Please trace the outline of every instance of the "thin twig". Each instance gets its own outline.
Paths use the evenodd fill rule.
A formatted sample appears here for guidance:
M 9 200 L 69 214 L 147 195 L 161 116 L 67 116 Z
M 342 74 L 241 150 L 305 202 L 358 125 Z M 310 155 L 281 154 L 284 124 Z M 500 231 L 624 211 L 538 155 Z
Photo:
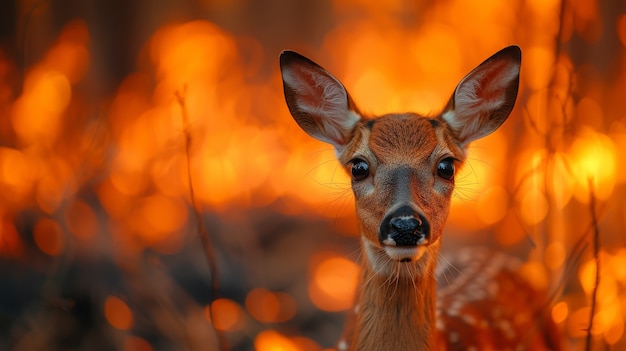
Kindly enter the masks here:
M 178 91 L 175 92 L 176 98 L 181 110 L 183 125 L 183 132 L 185 139 L 185 151 L 187 163 L 187 172 L 190 200 L 193 210 L 196 223 L 204 254 L 210 271 L 211 281 L 211 295 L 209 299 L 209 313 L 211 320 L 211 325 L 217 337 L 220 350 L 225 351 L 229 351 L 229 346 L 225 335 L 215 327 L 213 310 L 212 303 L 218 298 L 219 292 L 219 279 L 215 254 L 208 232 L 204 225 L 199 207 L 196 200 L 192 179 L 190 151 L 192 140 L 189 124 L 189 120 L 185 103 L 186 85 L 182 92 Z
M 589 179 L 590 211 L 593 227 L 593 250 L 594 260 L 596 264 L 595 271 L 595 280 L 591 300 L 591 307 L 587 331 L 585 351 L 591 351 L 591 341 L 592 337 L 591 332 L 593 325 L 593 318 L 595 313 L 598 288 L 600 283 L 600 262 L 599 258 L 600 240 L 599 229 L 595 209 L 595 197 L 592 179 Z

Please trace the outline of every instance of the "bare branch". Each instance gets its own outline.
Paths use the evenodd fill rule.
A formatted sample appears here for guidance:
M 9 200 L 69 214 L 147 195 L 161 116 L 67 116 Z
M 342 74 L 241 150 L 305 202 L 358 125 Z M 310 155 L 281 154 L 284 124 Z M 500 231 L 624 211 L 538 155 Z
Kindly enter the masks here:
M 593 255 L 596 266 L 595 267 L 595 280 L 591 300 L 591 307 L 587 331 L 585 349 L 587 351 L 591 351 L 591 341 L 592 337 L 591 332 L 593 325 L 593 318 L 595 313 L 598 288 L 600 283 L 600 262 L 599 258 L 600 240 L 599 229 L 595 209 L 595 196 L 592 179 L 589 179 L 589 190 L 590 198 L 589 209 L 592 221 L 593 230 Z
M 211 325 L 218 339 L 220 350 L 225 351 L 229 350 L 228 342 L 224 334 L 216 328 L 214 323 L 215 319 L 213 313 L 212 303 L 218 298 L 219 292 L 219 279 L 217 267 L 217 262 L 209 234 L 203 222 L 201 212 L 197 203 L 192 179 L 190 149 L 191 149 L 192 139 L 189 124 L 189 119 L 185 103 L 186 85 L 182 92 L 178 91 L 175 92 L 176 98 L 181 110 L 183 126 L 183 132 L 185 140 L 185 152 L 187 163 L 187 173 L 190 199 L 197 227 L 197 231 L 200 238 L 204 254 L 210 271 L 211 281 L 211 290 L 209 314 L 211 319 Z

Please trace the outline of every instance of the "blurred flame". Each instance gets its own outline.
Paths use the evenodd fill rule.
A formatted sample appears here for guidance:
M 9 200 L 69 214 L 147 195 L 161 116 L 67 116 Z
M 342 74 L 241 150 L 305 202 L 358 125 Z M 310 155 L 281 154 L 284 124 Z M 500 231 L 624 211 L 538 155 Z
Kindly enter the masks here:
M 33 164 L 29 161 L 26 155 L 21 151 L 9 148 L 0 147 L 0 179 L 3 191 L 6 195 L 5 199 L 7 203 L 15 202 L 19 203 L 25 200 L 25 197 L 31 192 L 37 171 Z
M 567 253 L 565 248 L 562 242 L 551 242 L 546 248 L 544 255 L 544 259 L 547 267 L 551 269 L 551 270 L 555 270 L 561 268 L 565 260 Z
M 353 306 L 356 289 L 358 282 L 358 276 L 359 268 L 355 263 L 343 257 L 327 252 L 321 252 L 312 258 L 311 263 L 311 277 L 308 288 L 309 296 L 314 304 L 321 309 L 328 311 L 340 311 L 349 309 Z
M 522 217 L 525 222 L 530 225 L 533 225 L 538 223 L 544 219 L 548 212 L 548 202 L 547 198 L 543 192 L 539 189 L 535 188 L 531 188 L 530 190 L 522 195 L 520 206 Z
M 104 313 L 105 317 L 111 326 L 117 329 L 123 330 L 127 330 L 131 328 L 133 324 L 133 316 L 132 312 L 126 303 L 121 299 L 115 296 L 108 296 L 105 301 L 104 306 Z
M 484 139 L 476 142 L 473 148 L 469 149 L 469 155 L 465 165 L 461 168 L 456 177 L 456 184 L 449 221 L 453 223 L 461 223 L 466 230 L 477 230 L 494 224 L 504 218 L 509 206 L 509 195 L 502 185 L 505 181 L 502 176 L 503 172 L 498 170 L 498 165 L 505 164 L 508 148 L 507 141 L 502 134 L 495 133 Z
M 255 350 L 260 351 L 302 351 L 293 341 L 277 332 L 273 330 L 265 330 L 256 335 L 254 342 Z
M 574 25 L 576 32 L 584 38 L 588 42 L 597 42 L 602 35 L 602 25 L 600 20 L 598 4 L 598 0 L 573 0 L 571 4 L 574 11 Z
M 129 336 L 124 342 L 122 351 L 153 351 L 154 349 L 149 342 L 142 338 L 135 336 Z
M 538 91 L 546 88 L 552 76 L 552 72 L 554 61 L 554 52 L 553 48 L 544 46 L 533 46 L 524 50 L 524 66 L 525 64 L 524 75 L 526 79 L 526 83 L 530 89 Z
M 89 58 L 87 47 L 89 38 L 85 22 L 77 21 L 66 25 L 60 35 L 57 43 L 48 53 L 42 62 L 33 68 L 28 74 L 24 83 L 24 91 L 22 95 L 15 103 L 13 107 L 12 119 L 15 132 L 24 144 L 42 144 L 49 147 L 54 144 L 62 126 L 62 117 L 71 100 L 72 94 L 71 84 L 80 80 L 85 73 Z
M 563 322 L 567 319 L 569 312 L 568 304 L 563 301 L 559 301 L 561 302 L 556 303 L 552 308 L 551 314 L 552 318 L 555 323 L 559 324 Z
M 597 335 L 603 335 L 606 342 L 610 344 L 616 343 L 621 337 L 624 331 L 624 326 L 625 318 L 623 312 L 626 307 L 621 296 L 626 286 L 623 280 L 623 266 L 617 266 L 617 264 L 622 263 L 626 258 L 622 249 L 615 254 L 611 254 L 603 250 L 599 254 L 601 280 L 598 286 L 597 299 L 597 305 L 592 334 Z M 591 296 L 595 283 L 596 277 L 596 262 L 593 260 L 587 260 L 581 267 L 579 273 L 579 280 L 587 296 Z M 587 310 L 586 315 L 590 312 Z
M 97 217 L 93 209 L 86 202 L 79 200 L 75 200 L 69 207 L 66 213 L 66 219 L 70 232 L 78 239 L 85 241 L 92 240 L 95 236 L 99 226 Z
M 499 223 L 502 229 L 495 232 L 495 238 L 500 245 L 507 246 L 515 245 L 521 241 L 526 238 L 527 234 L 519 225 L 519 219 L 513 210 L 509 210 L 501 222 Z
M 590 307 L 582 307 L 571 313 L 567 321 L 567 334 L 575 338 L 581 338 L 586 336 L 587 332 L 585 328 L 588 326 L 590 310 Z
M 298 336 L 294 336 L 296 337 L 291 337 L 291 341 L 297 346 L 298 350 L 303 351 L 322 351 L 322 350 L 321 346 L 316 343 L 315 341 L 310 339 L 306 337 Z
M 572 176 L 570 168 L 570 158 L 567 154 L 561 153 L 555 153 L 553 156 L 552 172 L 550 175 L 551 185 L 551 195 L 555 203 L 556 208 L 561 210 L 569 203 L 573 195 L 576 184 L 576 179 Z
M 0 256 L 9 257 L 19 257 L 23 252 L 23 244 L 18 232 L 13 224 L 9 220 L 5 219 L 0 216 Z
M 572 163 L 573 175 L 578 183 L 575 194 L 576 198 L 582 202 L 588 202 L 590 192 L 593 191 L 594 195 L 601 200 L 605 200 L 612 194 L 615 183 L 617 167 L 616 161 L 617 157 L 617 151 L 614 143 L 610 138 L 603 134 L 595 132 L 589 129 L 583 129 L 578 137 L 574 142 L 571 148 L 570 152 Z
M 163 253 L 174 253 L 178 251 L 182 244 L 183 235 L 174 235 L 180 230 L 187 221 L 187 208 L 182 200 L 164 196 L 159 194 L 145 197 L 139 200 L 130 217 L 131 225 L 146 246 L 154 248 Z
M 51 256 L 56 256 L 60 254 L 64 247 L 64 236 L 61 228 L 55 221 L 48 219 L 40 219 L 35 225 L 33 231 L 33 238 L 37 246 L 45 253 Z
M 505 189 L 496 185 L 488 188 L 481 194 L 477 204 L 478 208 L 477 214 L 479 219 L 486 225 L 491 225 L 496 223 L 502 219 L 506 215 L 509 201 L 509 196 Z
M 50 157 L 43 159 L 38 159 L 32 162 L 36 162 L 40 171 L 35 193 L 36 201 L 39 207 L 45 212 L 51 214 L 58 209 L 62 201 L 71 193 L 75 190 L 74 186 L 70 180 L 73 176 L 72 169 L 68 164 L 67 160 L 60 157 Z
M 59 72 L 51 70 L 47 71 L 32 71 L 25 83 L 25 94 L 15 103 L 13 114 L 13 121 L 14 129 L 24 143 L 42 142 L 47 145 L 53 144 L 61 126 L 61 116 L 70 101 L 71 95 L 71 87 L 68 78 Z
M 212 302 L 211 308 L 213 313 L 209 313 L 209 308 L 208 306 L 205 314 L 208 320 L 210 320 L 210 316 L 214 317 L 212 321 L 216 329 L 223 331 L 235 331 L 243 329 L 247 323 L 244 312 L 240 305 L 231 299 L 224 298 L 219 298 Z
M 290 295 L 283 292 L 273 292 L 260 288 L 256 288 L 248 292 L 245 302 L 246 309 L 252 317 L 261 322 L 268 323 L 278 323 L 285 322 L 293 318 L 296 312 L 296 300 Z
M 528 282 L 538 291 L 546 291 L 549 286 L 549 275 L 545 267 L 539 262 L 529 261 L 530 262 L 525 262 L 519 271 L 520 275 Z

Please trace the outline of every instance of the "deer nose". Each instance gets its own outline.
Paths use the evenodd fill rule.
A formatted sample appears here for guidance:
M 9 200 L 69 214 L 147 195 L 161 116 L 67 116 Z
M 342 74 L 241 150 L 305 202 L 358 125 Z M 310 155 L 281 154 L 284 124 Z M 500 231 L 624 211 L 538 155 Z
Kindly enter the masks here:
M 386 215 L 381 224 L 379 232 L 379 239 L 382 245 L 399 246 L 413 246 L 425 243 L 430 238 L 430 227 L 425 217 L 407 204 Z

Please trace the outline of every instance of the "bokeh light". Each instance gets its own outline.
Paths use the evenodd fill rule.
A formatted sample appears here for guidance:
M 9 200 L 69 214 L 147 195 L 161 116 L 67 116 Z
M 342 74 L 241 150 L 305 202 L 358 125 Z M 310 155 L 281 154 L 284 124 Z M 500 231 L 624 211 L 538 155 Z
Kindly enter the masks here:
M 107 320 L 114 328 L 122 330 L 127 330 L 132 327 L 133 323 L 133 316 L 132 312 L 128 306 L 123 300 L 118 297 L 114 296 L 110 296 L 106 298 L 104 305 L 104 314 Z
M 322 252 L 312 259 L 310 268 L 312 277 L 309 283 L 308 292 L 313 303 L 318 307 L 327 311 L 340 311 L 349 309 L 353 306 L 358 280 L 358 266 L 353 262 L 343 257 L 338 256 L 331 253 Z

